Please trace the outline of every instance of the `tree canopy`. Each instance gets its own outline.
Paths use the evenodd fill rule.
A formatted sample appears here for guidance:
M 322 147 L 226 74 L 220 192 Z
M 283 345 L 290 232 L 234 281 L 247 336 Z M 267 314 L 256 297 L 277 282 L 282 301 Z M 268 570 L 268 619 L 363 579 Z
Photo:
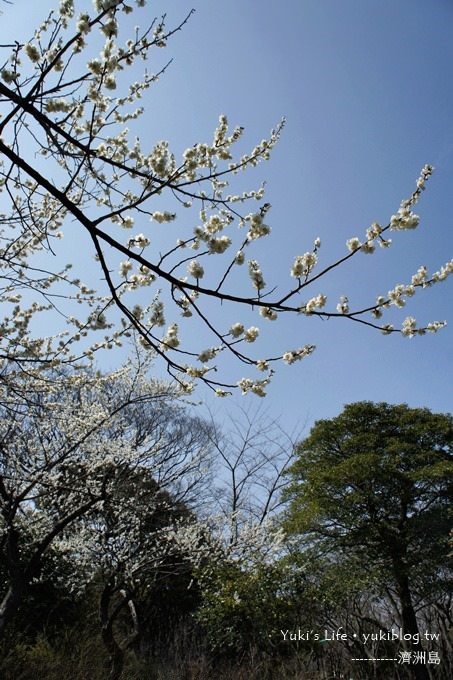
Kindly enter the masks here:
M 447 414 L 435 414 L 426 409 L 383 403 L 361 402 L 347 405 L 338 417 L 316 422 L 310 434 L 296 449 L 297 459 L 289 470 L 291 482 L 287 492 L 288 503 L 287 526 L 290 532 L 300 537 L 302 546 L 313 547 L 320 554 L 329 555 L 334 564 L 347 564 L 351 576 L 359 574 L 383 595 L 393 591 L 398 604 L 396 613 L 404 630 L 413 636 L 419 635 L 415 604 L 449 592 L 452 580 L 449 538 L 453 492 L 453 417 Z

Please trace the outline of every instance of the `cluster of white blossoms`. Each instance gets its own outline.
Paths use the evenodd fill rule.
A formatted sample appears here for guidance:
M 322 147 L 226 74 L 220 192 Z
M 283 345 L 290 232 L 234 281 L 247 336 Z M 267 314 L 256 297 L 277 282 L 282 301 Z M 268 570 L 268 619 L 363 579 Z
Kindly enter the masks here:
M 277 319 L 278 315 L 276 311 L 268 307 L 261 307 L 259 312 L 261 316 L 267 319 L 272 321 Z
M 131 261 L 127 260 L 120 263 L 119 272 L 120 276 L 125 277 L 127 277 L 128 273 L 133 269 L 133 265 Z
M 169 325 L 165 336 L 162 338 L 160 346 L 161 350 L 165 352 L 170 349 L 174 349 L 178 347 L 180 343 L 178 336 L 178 325 L 175 323 Z
M 317 254 L 313 251 L 304 253 L 304 255 L 296 257 L 290 271 L 292 277 L 299 278 L 308 276 L 317 264 Z
M 214 348 L 210 348 L 206 349 L 199 353 L 198 358 L 199 361 L 203 363 L 207 362 L 215 358 L 219 350 L 219 348 L 218 348 L 212 347 Z
M 41 58 L 41 54 L 37 47 L 29 42 L 24 45 L 24 49 L 26 53 L 28 58 L 33 62 L 35 63 L 39 62 Z
M 401 332 L 403 336 L 409 337 L 413 337 L 417 335 L 425 335 L 426 332 L 435 333 L 440 330 L 446 326 L 446 321 L 437 321 L 428 323 L 425 327 L 421 328 L 417 328 L 417 323 L 415 317 L 409 316 L 403 320 Z M 385 328 L 391 328 L 390 326 Z
M 80 13 L 77 20 L 76 27 L 78 32 L 85 35 L 89 33 L 91 29 L 90 21 L 90 17 L 88 13 Z
M 191 366 L 187 366 L 186 369 L 186 373 L 189 377 L 194 378 L 201 378 L 211 369 L 207 366 L 204 366 L 200 368 Z
M 318 309 L 322 309 L 325 305 L 327 301 L 327 296 L 323 294 L 319 294 L 309 300 L 308 300 L 306 304 L 301 307 L 301 312 L 306 314 L 310 314 L 314 312 L 314 311 Z
M 250 213 L 243 218 L 239 224 L 239 227 L 249 223 L 249 228 L 247 232 L 247 239 L 250 241 L 266 236 L 271 232 L 271 227 L 264 223 L 264 218 L 270 207 L 270 204 L 265 204 L 262 208 L 260 212 Z
M 391 216 L 388 226 L 384 228 L 377 222 L 373 222 L 366 232 L 366 238 L 363 242 L 357 237 L 352 237 L 346 241 L 346 248 L 352 253 L 359 250 L 364 253 L 370 254 L 374 253 L 376 241 L 385 248 L 391 245 L 391 239 L 383 238 L 382 233 L 390 229 L 396 231 L 401 231 L 415 229 L 418 225 L 420 221 L 420 217 L 412 212 L 412 208 L 418 201 L 421 193 L 425 188 L 427 179 L 432 175 L 434 169 L 432 165 L 425 165 L 416 183 L 416 189 L 409 198 L 402 201 L 398 210 L 395 214 Z
M 136 247 L 142 249 L 143 249 L 150 245 L 150 239 L 147 237 L 142 233 L 140 233 L 128 241 L 128 247 Z
M 413 229 L 417 227 L 420 221 L 420 217 L 411 211 L 409 205 L 402 204 L 397 213 L 391 217 L 390 226 L 392 230 L 402 230 Z
M 158 326 L 161 327 L 165 325 L 164 306 L 163 302 L 160 300 L 155 300 L 152 304 L 150 309 L 151 313 L 149 319 L 149 323 L 150 327 Z
M 247 378 L 243 378 L 237 382 L 238 387 L 239 387 L 244 395 L 250 393 L 263 398 L 266 394 L 266 390 L 265 389 L 271 380 L 268 378 L 261 380 L 254 380 Z
M 410 284 L 398 284 L 392 289 L 388 291 L 387 296 L 380 295 L 376 299 L 376 305 L 372 311 L 372 315 L 377 319 L 381 318 L 383 314 L 383 310 L 390 308 L 392 305 L 398 308 L 403 308 L 407 302 L 407 298 L 411 298 L 415 295 L 417 288 L 424 288 L 429 287 L 435 283 L 444 280 L 453 273 L 453 259 L 430 276 L 426 266 L 421 266 L 411 278 Z M 446 325 L 445 321 L 437 321 L 429 323 L 426 327 L 417 329 L 416 333 L 409 330 L 416 328 L 412 325 L 414 321 L 413 317 L 408 317 L 404 323 L 403 321 L 402 335 L 412 337 L 416 334 L 423 335 L 425 331 L 435 332 Z M 381 328 L 384 332 L 389 333 L 395 328 L 387 324 Z
M 313 353 L 316 347 L 312 344 L 308 344 L 296 350 L 288 351 L 284 353 L 282 358 L 285 363 L 290 365 L 297 361 L 302 359 L 308 356 Z
M 155 212 L 151 213 L 150 218 L 151 219 L 156 222 L 161 223 L 171 222 L 175 220 L 176 218 L 176 214 L 168 211 L 161 212 L 159 211 L 153 211 Z
M 223 235 L 216 238 L 212 238 L 207 241 L 208 250 L 210 254 L 221 254 L 225 252 L 230 246 L 232 242 L 230 237 Z
M 198 250 L 202 243 L 206 244 L 209 254 L 222 254 L 229 248 L 232 243 L 232 239 L 225 234 L 217 235 L 232 223 L 233 217 L 229 211 L 222 209 L 217 213 L 208 216 L 205 209 L 200 210 L 200 218 L 203 222 L 203 226 L 196 226 L 194 229 L 194 237 L 191 244 L 191 249 Z
M 254 342 L 257 338 L 259 334 L 259 328 L 254 326 L 252 326 L 245 331 L 244 336 L 244 340 L 249 343 L 250 343 Z
M 416 333 L 416 320 L 413 316 L 409 316 L 404 319 L 402 326 L 402 334 L 405 336 L 413 337 Z
M 400 308 L 404 307 L 406 304 L 406 297 L 412 297 L 415 293 L 415 289 L 414 285 L 407 285 L 399 284 L 388 292 L 388 303 L 397 307 Z
M 430 279 L 434 282 L 438 282 L 443 281 L 449 276 L 453 273 L 453 259 L 452 259 L 440 268 L 440 270 L 433 273 Z
M 200 263 L 196 260 L 191 260 L 193 261 L 190 261 L 187 267 L 188 272 L 193 278 L 198 279 L 196 280 L 201 279 L 204 275 L 204 269 Z
M 265 288 L 265 283 L 264 279 L 259 263 L 255 260 L 249 260 L 248 265 L 248 269 L 250 278 L 252 282 L 253 287 L 258 291 L 260 291 Z
M 406 199 L 401 202 L 400 207 L 396 214 L 391 216 L 390 223 L 390 228 L 393 230 L 402 230 L 413 229 L 418 226 L 420 220 L 419 216 L 413 213 L 411 209 L 417 202 L 421 193 L 425 188 L 426 182 L 432 174 L 434 170 L 433 166 L 427 164 L 423 168 L 419 177 L 416 183 L 417 188 L 410 198 Z

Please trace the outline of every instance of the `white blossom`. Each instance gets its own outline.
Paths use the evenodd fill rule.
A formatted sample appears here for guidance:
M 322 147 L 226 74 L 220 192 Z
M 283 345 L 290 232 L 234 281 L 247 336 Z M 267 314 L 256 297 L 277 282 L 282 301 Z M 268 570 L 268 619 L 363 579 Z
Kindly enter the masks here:
M 346 241 L 346 245 L 349 251 L 353 252 L 358 249 L 361 248 L 362 245 L 359 238 L 358 237 L 354 237 L 352 238 L 351 238 Z
M 193 277 L 197 279 L 201 279 L 204 275 L 204 269 L 201 265 L 197 260 L 192 260 L 188 265 L 187 270 L 188 268 L 188 273 Z
M 339 313 L 343 314 L 348 314 L 350 310 L 349 309 L 349 301 L 347 296 L 344 295 L 340 297 L 340 302 L 338 303 L 336 308 Z
M 240 337 L 244 332 L 244 328 L 243 324 L 239 323 L 236 323 L 231 326 L 230 330 L 230 334 L 235 338 Z
M 157 300 L 153 302 L 151 310 L 152 311 L 151 315 L 149 319 L 149 324 L 152 328 L 152 326 L 157 326 L 161 327 L 165 325 L 164 309 L 164 305 L 161 300 Z
M 433 273 L 432 278 L 433 281 L 442 281 L 446 279 L 446 278 L 453 273 L 453 259 L 442 266 L 438 272 Z
M 308 301 L 302 309 L 307 314 L 313 313 L 316 309 L 320 309 L 324 307 L 328 298 L 324 294 L 320 294 L 308 300 Z
M 209 239 L 208 244 L 208 248 L 210 253 L 215 254 L 220 254 L 226 251 L 232 242 L 230 238 L 225 235 L 215 238 Z
M 250 226 L 247 233 L 247 239 L 252 240 L 266 236 L 270 233 L 271 230 L 269 226 L 264 223 L 263 218 L 264 216 L 262 212 L 249 214 L 244 220 L 245 222 L 249 222 Z
M 175 322 L 168 327 L 166 335 L 162 338 L 161 345 L 163 351 L 166 351 L 170 349 L 174 349 L 178 347 L 180 343 L 178 336 L 178 326 Z
M 416 331 L 416 321 L 414 317 L 410 316 L 409 316 L 404 319 L 402 326 L 402 334 L 406 336 L 412 337 L 415 335 Z
M 315 345 L 306 345 L 296 350 L 288 351 L 283 354 L 282 358 L 285 363 L 289 365 L 310 355 L 315 349 Z
M 151 218 L 155 221 L 159 223 L 162 223 L 174 221 L 176 217 L 176 213 L 171 213 L 167 211 L 162 212 L 158 211 L 156 211 L 152 213 Z
M 77 21 L 76 27 L 77 31 L 83 34 L 87 34 L 91 30 L 90 23 L 90 18 L 88 14 L 86 13 L 81 13 Z
M 250 277 L 251 278 L 253 287 L 260 291 L 265 287 L 265 283 L 262 272 L 260 268 L 259 263 L 255 260 L 250 260 L 248 264 L 248 268 Z
M 294 261 L 293 265 L 291 269 L 291 276 L 295 278 L 300 278 L 309 274 L 315 266 L 317 262 L 317 257 L 316 253 L 312 252 L 307 252 L 301 256 L 297 256 Z
M 243 378 L 236 383 L 241 390 L 243 394 L 253 393 L 257 396 L 264 397 L 266 393 L 265 389 L 269 382 L 269 379 L 266 379 L 254 381 L 248 378 Z
M 126 277 L 129 271 L 132 270 L 133 266 L 131 260 L 127 260 L 120 263 L 119 274 L 124 277 Z
M 134 218 L 131 215 L 124 217 L 121 218 L 121 226 L 128 229 L 133 227 L 135 222 Z
M 260 310 L 260 315 L 269 320 L 276 320 L 278 316 L 276 311 L 268 307 L 261 307 Z
M 150 240 L 142 233 L 138 234 L 134 237 L 135 238 L 129 240 L 129 244 L 136 247 L 140 248 L 144 248 L 148 246 L 150 244 Z
M 198 358 L 200 362 L 204 363 L 211 360 L 211 359 L 215 358 L 216 355 L 218 350 L 215 348 L 208 348 L 199 353 Z
M 245 341 L 250 343 L 254 342 L 257 338 L 259 334 L 259 328 L 252 326 L 245 331 L 244 335 L 244 339 Z
M 28 57 L 31 61 L 35 63 L 40 61 L 41 55 L 37 47 L 34 45 L 30 43 L 26 43 L 24 46 L 25 51 Z

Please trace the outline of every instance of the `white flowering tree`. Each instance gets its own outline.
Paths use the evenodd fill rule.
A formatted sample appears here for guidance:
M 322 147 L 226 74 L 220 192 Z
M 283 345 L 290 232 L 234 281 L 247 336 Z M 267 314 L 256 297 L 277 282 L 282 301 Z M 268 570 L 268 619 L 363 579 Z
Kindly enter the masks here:
M 131 364 L 107 376 L 80 370 L 28 371 L 16 376 L 14 384 L 2 385 L 0 413 L 0 547 L 3 564 L 7 572 L 7 582 L 0 606 L 0 634 L 14 614 L 29 584 L 39 576 L 41 559 L 49 547 L 67 555 L 85 576 L 109 562 L 111 556 L 124 565 L 122 576 L 125 584 L 140 567 L 140 560 L 157 565 L 169 549 L 159 548 L 146 555 L 143 543 L 136 545 L 133 538 L 140 535 L 144 508 L 138 488 L 135 495 L 133 481 L 141 471 L 153 480 L 154 489 L 173 491 L 180 501 L 189 501 L 194 494 L 200 495 L 209 477 L 207 473 L 209 449 L 205 426 L 195 417 L 189 417 L 175 401 L 179 392 L 173 386 L 147 378 L 147 366 Z M 104 518 L 114 510 L 115 519 L 110 534 Z M 94 550 L 95 542 L 101 534 L 104 538 Z
M 154 620 L 155 597 L 161 588 L 168 588 L 168 583 L 188 589 L 193 581 L 193 567 L 208 555 L 212 558 L 216 550 L 215 542 L 209 539 L 205 529 L 180 499 L 178 493 L 170 494 L 154 480 L 152 467 L 136 467 L 125 472 L 117 468 L 114 474 L 116 479 L 110 496 L 92 513 L 84 517 L 62 536 L 56 547 L 77 566 L 78 577 L 83 589 L 86 584 L 95 583 L 99 592 L 99 617 L 101 637 L 108 653 L 111 680 L 120 678 L 126 650 L 146 645 L 146 636 L 159 634 L 159 622 Z M 186 421 L 184 434 L 167 463 L 167 473 L 186 446 L 191 435 L 189 430 L 195 423 Z
M 389 248 L 391 230 L 413 230 L 420 220 L 413 210 L 433 169 L 425 165 L 414 190 L 384 226 L 375 222 L 362 235 L 348 239 L 345 252 L 328 265 L 319 265 L 320 239 L 294 255 L 284 275 L 271 282 L 253 252 L 256 240 L 270 237 L 269 204 L 264 201 L 264 188 L 242 189 L 237 176 L 268 159 L 283 129 L 283 121 L 268 136 L 243 154 L 243 128 L 231 128 L 223 115 L 210 141 L 191 143 L 179 158 L 166 141 L 144 142 L 140 138 L 141 99 L 165 69 L 165 61 L 154 74 L 139 66 L 166 45 L 173 34 L 188 20 L 168 29 L 164 17 L 131 29 L 128 15 L 143 8 L 146 0 L 95 0 L 92 11 L 69 0 L 62 0 L 59 8 L 47 18 L 26 43 L 6 44 L 0 74 L 0 187 L 2 194 L 0 277 L 2 300 L 9 308 L 0 327 L 0 350 L 4 359 L 18 363 L 72 361 L 79 351 L 91 355 L 102 346 L 111 347 L 134 328 L 143 346 L 153 350 L 165 361 L 169 372 L 188 390 L 198 378 L 222 397 L 235 388 L 262 396 L 279 360 L 290 364 L 311 354 L 315 346 L 280 347 L 273 356 L 263 357 L 259 350 L 259 325 L 248 325 L 249 313 L 256 313 L 265 324 L 287 314 L 328 318 L 343 317 L 382 332 L 410 336 L 438 330 L 444 323 L 435 321 L 420 328 L 410 315 L 396 328 L 383 319 L 389 307 L 401 307 L 419 290 L 445 279 L 453 270 L 453 259 L 433 274 L 421 266 L 410 280 L 377 297 L 371 292 L 368 305 L 352 309 L 346 296 L 330 301 L 319 289 L 323 276 L 363 253 L 372 254 L 377 246 Z M 52 338 L 40 338 L 32 321 L 40 311 L 50 314 L 56 331 Z M 231 379 L 231 370 L 221 371 L 217 360 L 221 352 L 231 355 L 249 374 Z M 64 262 L 62 234 L 77 241 L 80 252 L 67 267 Z M 99 271 L 89 283 L 82 283 L 82 274 L 94 257 Z M 96 328 L 109 331 L 101 340 L 83 344 L 83 337 Z M 50 310 L 57 309 L 70 326 L 57 329 L 57 316 Z M 147 21 L 145 14 L 138 13 L 137 22 Z M 180 225 L 178 235 L 173 236 L 174 225 Z

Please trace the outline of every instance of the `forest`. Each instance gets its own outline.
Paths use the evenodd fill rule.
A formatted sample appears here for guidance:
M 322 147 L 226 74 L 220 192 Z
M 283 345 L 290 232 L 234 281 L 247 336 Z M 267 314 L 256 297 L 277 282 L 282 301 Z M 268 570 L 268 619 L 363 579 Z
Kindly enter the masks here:
M 309 436 L 292 447 L 291 439 L 273 422 L 242 412 L 232 422 L 229 433 L 192 414 L 165 385 L 143 382 L 144 365 L 111 375 L 48 375 L 49 393 L 33 379 L 26 405 L 15 397 L 2 404 L 2 579 L 4 586 L 0 669 L 4 678 L 115 678 L 310 678 L 351 677 L 448 678 L 451 672 L 451 528 L 453 416 L 400 405 L 366 402 L 350 404 L 335 419 L 317 421 Z M 357 663 L 362 658 L 384 660 L 370 669 Z

